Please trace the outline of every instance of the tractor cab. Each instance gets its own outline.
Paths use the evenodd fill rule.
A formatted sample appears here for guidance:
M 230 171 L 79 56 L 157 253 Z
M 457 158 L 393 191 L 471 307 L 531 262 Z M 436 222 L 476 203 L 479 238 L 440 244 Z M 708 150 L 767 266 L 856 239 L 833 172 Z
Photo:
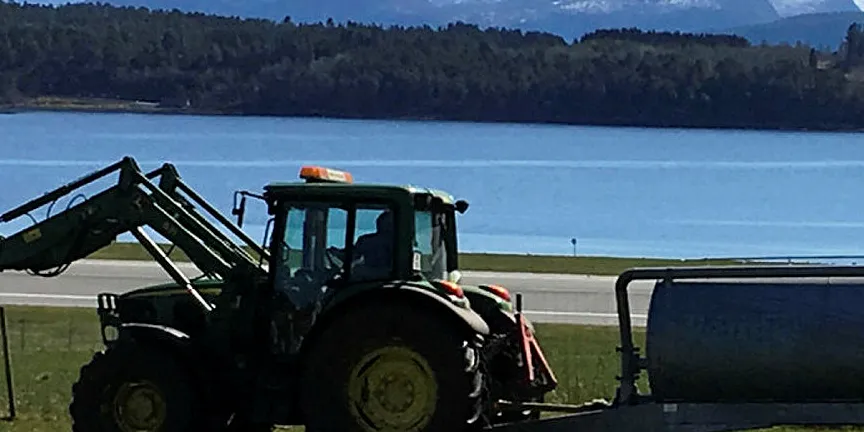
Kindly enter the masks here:
M 454 200 L 450 195 L 441 191 L 409 186 L 369 184 L 356 184 L 351 173 L 321 166 L 303 166 L 299 173 L 300 181 L 269 184 L 263 195 L 273 219 L 270 266 L 275 290 L 289 296 L 291 302 L 299 309 L 312 308 L 329 292 L 346 288 L 373 287 L 396 281 L 419 281 L 434 282 L 438 288 L 459 301 L 464 296 L 458 285 L 457 243 L 455 213 L 467 211 L 467 202 Z M 245 205 L 241 204 L 233 213 L 241 220 Z
M 289 354 L 298 350 L 307 330 L 324 310 L 363 291 L 411 283 L 461 308 L 469 309 L 469 302 L 458 283 L 455 213 L 465 211 L 469 205 L 464 201 L 456 201 L 448 194 L 438 191 L 405 186 L 354 183 L 351 173 L 319 166 L 302 166 L 299 176 L 302 181 L 269 184 L 260 198 L 266 200 L 272 221 L 270 274 L 275 297 L 283 300 L 276 313 L 290 311 L 292 325 Z M 234 213 L 241 219 L 244 206 L 242 202 Z

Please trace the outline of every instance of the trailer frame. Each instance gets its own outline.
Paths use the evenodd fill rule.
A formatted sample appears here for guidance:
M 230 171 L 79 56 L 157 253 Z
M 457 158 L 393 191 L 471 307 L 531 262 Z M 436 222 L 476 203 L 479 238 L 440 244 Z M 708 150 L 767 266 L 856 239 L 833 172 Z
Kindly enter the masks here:
M 675 280 L 710 279 L 734 279 L 851 278 L 864 278 L 864 266 L 798 265 L 756 265 L 630 268 L 616 278 L 615 288 L 620 344 L 616 349 L 620 359 L 620 375 L 615 378 L 620 381 L 612 401 L 601 400 L 579 405 L 527 404 L 523 403 L 514 405 L 549 412 L 566 412 L 566 415 L 497 426 L 493 430 L 503 432 L 527 431 L 532 432 L 717 432 L 748 430 L 784 425 L 843 426 L 864 425 L 864 394 L 859 401 L 834 401 L 795 403 L 777 402 L 716 403 L 658 402 L 649 394 L 640 394 L 636 385 L 642 370 L 646 369 L 646 359 L 640 356 L 640 349 L 634 342 L 629 300 L 629 284 L 639 280 L 656 280 L 660 283 L 670 283 Z

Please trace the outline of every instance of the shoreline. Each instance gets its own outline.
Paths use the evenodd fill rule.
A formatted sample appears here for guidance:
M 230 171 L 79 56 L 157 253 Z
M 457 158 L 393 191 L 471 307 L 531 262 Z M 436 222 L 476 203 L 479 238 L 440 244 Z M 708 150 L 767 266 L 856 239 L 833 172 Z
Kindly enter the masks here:
M 101 113 L 184 115 L 216 116 L 227 115 L 237 115 L 231 113 L 214 110 L 205 110 L 198 108 L 193 109 L 189 108 L 161 106 L 156 102 L 100 98 L 74 98 L 45 96 L 0 105 L 0 115 L 6 114 L 10 115 L 31 112 L 67 112 L 103 114 Z
M 187 107 L 176 107 L 162 106 L 157 102 L 100 98 L 43 96 L 12 103 L 0 104 L 0 116 L 31 112 L 60 112 L 106 114 L 181 115 L 209 117 L 241 117 L 323 119 L 373 121 L 465 123 L 516 125 L 569 126 L 666 130 L 729 131 L 808 133 L 832 133 L 855 134 L 864 133 L 864 124 L 860 127 L 849 127 L 831 126 L 815 127 L 736 125 L 715 125 L 709 126 L 687 125 L 660 125 L 610 121 L 589 123 L 553 121 L 541 121 L 527 122 L 513 121 L 449 119 L 432 116 L 364 116 L 345 114 L 316 115 L 312 114 L 267 114 L 236 111 Z

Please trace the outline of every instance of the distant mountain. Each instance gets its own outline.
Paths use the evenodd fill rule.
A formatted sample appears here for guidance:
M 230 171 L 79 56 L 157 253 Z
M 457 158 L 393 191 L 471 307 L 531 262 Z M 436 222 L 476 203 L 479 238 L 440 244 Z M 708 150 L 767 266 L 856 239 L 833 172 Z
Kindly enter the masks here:
M 627 1 L 609 0 L 596 5 L 589 0 L 578 4 L 579 8 L 568 9 L 512 24 L 505 24 L 527 29 L 549 31 L 569 37 L 578 36 L 602 28 L 637 27 L 644 30 L 663 30 L 692 32 L 707 28 L 729 27 L 773 21 L 781 17 L 767 0 L 716 0 L 678 1 L 672 0 L 650 1 Z
M 794 44 L 799 41 L 806 44 L 817 47 L 827 47 L 831 49 L 837 49 L 845 37 L 848 26 L 854 22 L 864 23 L 864 12 L 840 12 L 807 14 L 786 18 L 772 22 L 724 29 L 722 32 L 735 34 L 746 38 L 753 43 L 760 43 L 764 41 L 773 44 L 785 43 Z
M 861 10 L 856 4 L 854 0 L 774 0 L 773 5 L 779 14 L 783 17 L 789 17 L 797 15 L 808 14 L 832 12 L 860 12 Z
M 500 25 L 553 32 L 568 37 L 577 37 L 600 28 L 637 27 L 644 30 L 665 30 L 696 31 L 709 27 L 738 26 L 772 21 L 781 18 L 768 0 L 571 0 L 567 3 L 556 2 L 558 7 L 543 14 L 538 13 L 528 17 L 503 23 L 488 23 L 492 25 Z
M 739 34 L 754 43 L 795 43 L 799 40 L 810 45 L 825 46 L 836 49 L 845 35 L 846 27 L 854 21 L 864 22 L 864 14 L 853 0 L 106 0 L 111 4 L 122 6 L 143 6 L 153 9 L 175 9 L 231 16 L 263 18 L 280 21 L 289 15 L 294 22 L 325 22 L 329 17 L 338 22 L 350 21 L 388 25 L 425 25 L 438 26 L 457 21 L 486 26 L 515 28 L 556 33 L 569 40 L 601 28 L 637 27 L 644 30 L 675 30 L 687 32 L 718 32 Z M 58 3 L 66 0 L 41 0 L 46 3 Z
M 482 26 L 507 27 L 556 33 L 570 39 L 599 28 L 638 27 L 642 29 L 694 31 L 699 29 L 731 27 L 774 21 L 781 17 L 769 0 L 314 0 L 108 0 L 108 3 L 120 6 L 145 6 L 152 9 L 176 9 L 232 16 L 265 18 L 280 20 L 289 15 L 294 22 L 322 22 L 332 17 L 337 22 L 353 21 L 389 25 L 442 25 L 459 20 Z

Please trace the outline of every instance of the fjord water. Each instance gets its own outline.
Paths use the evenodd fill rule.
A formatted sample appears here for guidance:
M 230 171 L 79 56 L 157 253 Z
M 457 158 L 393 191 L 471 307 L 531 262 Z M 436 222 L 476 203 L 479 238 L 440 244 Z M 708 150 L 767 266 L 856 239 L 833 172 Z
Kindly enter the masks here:
M 576 238 L 578 255 L 688 257 L 859 254 L 864 250 L 864 134 L 844 133 L 616 128 L 576 126 L 314 119 L 33 112 L 0 116 L 0 212 L 131 154 L 149 171 L 166 161 L 176 163 L 184 179 L 227 215 L 236 189 L 258 190 L 270 181 L 293 181 L 302 164 L 320 164 L 351 171 L 357 181 L 425 185 L 444 189 L 472 203 L 468 213 L 460 217 L 461 250 L 549 254 L 572 254 L 571 238 Z M 248 205 L 246 230 L 261 239 L 266 218 L 265 208 L 253 201 Z M 9 235 L 30 222 L 24 218 L 0 226 L 0 234 Z M 55 204 L 52 214 L 67 206 L 72 195 Z M 39 221 L 47 215 L 44 208 L 32 215 Z M 99 189 L 91 187 L 84 190 L 88 197 Z

